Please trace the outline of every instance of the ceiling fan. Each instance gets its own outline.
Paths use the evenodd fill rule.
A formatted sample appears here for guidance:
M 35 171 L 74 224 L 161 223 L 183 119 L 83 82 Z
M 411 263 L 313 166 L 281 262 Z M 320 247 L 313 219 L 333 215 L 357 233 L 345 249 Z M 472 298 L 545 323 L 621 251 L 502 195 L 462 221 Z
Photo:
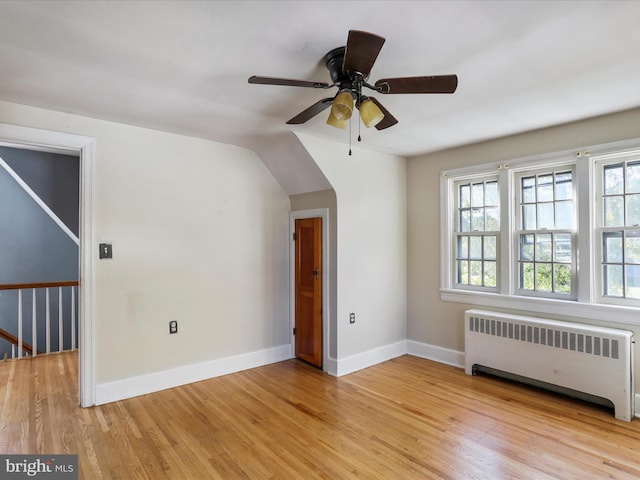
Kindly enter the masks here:
M 332 83 L 258 76 L 252 76 L 247 80 L 251 84 L 280 85 L 326 89 L 337 87 L 339 92 L 334 96 L 320 100 L 286 122 L 288 124 L 300 124 L 304 123 L 331 106 L 331 110 L 327 123 L 338 128 L 345 128 L 355 106 L 358 110 L 365 126 L 382 130 L 397 124 L 398 120 L 376 99 L 362 94 L 363 87 L 380 94 L 417 94 L 454 93 L 457 87 L 458 80 L 456 75 L 427 76 L 384 78 L 377 81 L 372 85 L 368 81 L 371 70 L 385 41 L 383 37 L 367 32 L 356 30 L 349 30 L 346 46 L 333 49 L 324 56 L 324 61 L 329 71 Z

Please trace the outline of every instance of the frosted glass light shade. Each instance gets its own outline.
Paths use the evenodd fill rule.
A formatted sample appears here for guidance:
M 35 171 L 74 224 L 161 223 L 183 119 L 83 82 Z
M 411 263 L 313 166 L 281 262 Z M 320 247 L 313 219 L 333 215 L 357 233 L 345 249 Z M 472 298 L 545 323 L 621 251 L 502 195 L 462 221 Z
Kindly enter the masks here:
M 346 90 L 341 90 L 335 98 L 332 104 L 331 113 L 337 120 L 342 121 L 348 120 L 352 116 L 353 106 L 353 98 L 350 91 Z
M 342 129 L 345 129 L 347 125 L 348 121 L 349 120 L 339 120 L 330 112 L 326 123 L 331 126 Z
M 373 127 L 379 123 L 384 118 L 384 114 L 380 109 L 374 102 L 369 99 L 366 99 L 361 102 L 359 107 L 360 113 L 361 118 L 364 124 L 368 128 Z

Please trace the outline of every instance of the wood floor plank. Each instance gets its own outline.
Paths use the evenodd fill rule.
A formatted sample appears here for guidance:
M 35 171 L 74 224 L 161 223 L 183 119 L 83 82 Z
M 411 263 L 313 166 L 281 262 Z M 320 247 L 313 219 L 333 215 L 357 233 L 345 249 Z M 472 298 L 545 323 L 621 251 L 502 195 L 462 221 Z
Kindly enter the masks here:
M 612 410 L 493 377 L 464 375 L 463 370 L 407 355 L 337 379 L 301 362 L 292 360 L 84 410 L 77 406 L 77 351 L 16 361 L 0 362 L 0 453 L 79 454 L 79 477 L 85 479 L 168 479 L 373 479 L 561 479 L 610 478 L 623 480 L 640 478 L 640 419 L 628 423 L 614 419 Z

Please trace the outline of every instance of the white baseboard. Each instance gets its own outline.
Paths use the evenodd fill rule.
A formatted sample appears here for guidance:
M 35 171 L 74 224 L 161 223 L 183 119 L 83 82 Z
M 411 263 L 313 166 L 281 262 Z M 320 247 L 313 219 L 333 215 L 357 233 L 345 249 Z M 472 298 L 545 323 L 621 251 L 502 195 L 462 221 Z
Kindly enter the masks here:
M 235 356 L 200 363 L 111 382 L 96 385 L 95 394 L 95 404 L 99 405 L 155 392 L 244 370 L 286 360 L 291 358 L 291 348 L 288 344 L 277 347 Z
M 407 353 L 412 355 L 457 367 L 464 368 L 464 352 L 457 351 L 429 344 L 410 340 L 407 340 Z
M 406 341 L 401 341 L 396 343 L 387 345 L 361 353 L 342 359 L 337 360 L 337 364 L 335 368 L 336 374 L 339 377 L 374 365 L 398 357 L 407 353 L 406 346 Z
M 639 418 L 640 418 L 640 394 L 637 394 L 637 392 L 634 396 L 635 400 L 634 411 L 634 417 Z

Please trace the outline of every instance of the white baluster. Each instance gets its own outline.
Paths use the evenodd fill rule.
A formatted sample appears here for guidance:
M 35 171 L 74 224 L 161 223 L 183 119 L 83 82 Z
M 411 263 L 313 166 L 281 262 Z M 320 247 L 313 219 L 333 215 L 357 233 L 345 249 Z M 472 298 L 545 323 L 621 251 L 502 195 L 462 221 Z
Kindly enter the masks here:
M 77 348 L 76 343 L 76 324 L 75 315 L 76 317 L 75 308 L 75 288 L 77 287 L 72 286 L 71 289 L 71 350 L 75 350 Z
M 19 289 L 18 292 L 18 358 L 22 358 L 23 349 L 22 347 L 23 343 L 22 318 L 22 289 Z
M 34 358 L 37 354 L 37 329 L 36 298 L 36 291 L 35 287 L 32 291 L 32 355 Z
M 59 344 L 58 351 L 61 352 L 63 351 L 63 318 L 62 295 L 62 285 L 58 289 L 58 322 Z
M 46 326 L 45 324 L 46 332 L 46 352 L 47 354 L 51 353 L 50 344 L 50 300 L 49 289 L 47 286 L 46 290 Z

